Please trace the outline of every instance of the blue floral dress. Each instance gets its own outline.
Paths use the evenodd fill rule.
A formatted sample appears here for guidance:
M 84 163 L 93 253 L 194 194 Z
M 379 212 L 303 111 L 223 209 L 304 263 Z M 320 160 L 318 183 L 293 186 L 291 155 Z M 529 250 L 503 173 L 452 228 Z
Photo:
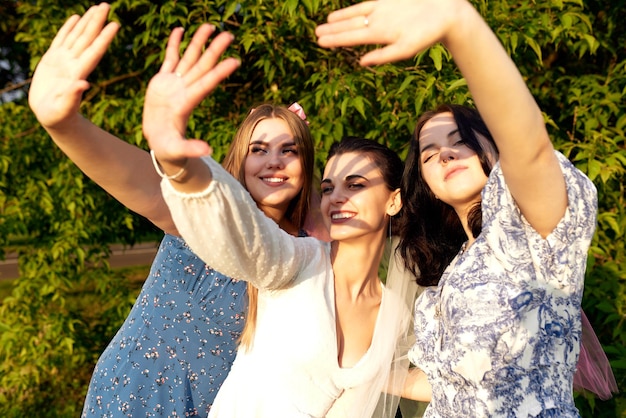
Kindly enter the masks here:
M 245 282 L 234 280 L 211 269 L 192 252 L 181 238 L 166 235 L 162 241 L 148 277 L 136 302 L 124 323 L 98 361 L 92 377 L 83 411 L 82 417 L 184 417 L 193 416 L 206 417 L 216 395 L 230 369 L 235 357 L 238 340 L 243 328 L 247 302 Z
M 594 232 L 597 212 L 597 193 L 591 181 L 578 170 L 561 154 L 557 153 L 566 182 L 568 205 L 565 215 L 553 232 L 544 240 L 523 218 L 507 188 L 499 164 L 493 169 L 482 195 L 483 230 L 476 240 L 465 252 L 461 251 L 444 273 L 437 287 L 428 288 L 420 295 L 415 306 L 415 331 L 417 340 L 409 355 L 412 362 L 425 372 L 432 386 L 432 400 L 424 417 L 529 417 L 546 416 L 573 417 L 580 416 L 573 402 L 572 382 L 578 359 L 581 336 L 581 301 L 588 248 Z

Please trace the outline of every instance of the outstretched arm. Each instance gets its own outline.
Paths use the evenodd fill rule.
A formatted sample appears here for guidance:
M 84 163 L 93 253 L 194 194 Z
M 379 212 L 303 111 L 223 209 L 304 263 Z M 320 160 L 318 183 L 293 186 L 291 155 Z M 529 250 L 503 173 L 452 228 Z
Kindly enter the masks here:
M 316 31 L 319 44 L 324 47 L 352 46 L 362 44 L 384 44 L 382 48 L 373 50 L 362 57 L 361 65 L 373 65 L 409 58 L 438 42 L 446 46 L 464 76 L 481 115 L 497 143 L 500 153 L 500 163 L 509 188 L 526 219 L 544 237 L 552 231 L 564 214 L 567 203 L 564 180 L 540 111 L 519 72 L 495 35 L 474 8 L 465 0 L 381 0 L 364 2 L 332 13 L 328 16 L 328 23 L 319 26 Z
M 205 141 L 184 138 L 188 120 L 192 111 L 216 86 L 239 66 L 238 60 L 231 58 L 219 60 L 233 38 L 229 33 L 221 33 L 205 48 L 206 42 L 215 29 L 212 25 L 202 25 L 195 33 L 182 58 L 178 54 L 182 32 L 175 30 L 170 37 L 162 67 L 149 83 L 144 107 L 143 130 L 162 172 L 176 178 L 162 181 L 162 189 L 179 231 L 194 252 L 208 264 L 226 275 L 251 282 L 259 288 L 277 288 L 289 284 L 302 268 L 314 262 L 323 263 L 324 259 L 319 255 L 320 247 L 315 241 L 293 237 L 281 230 L 277 224 L 261 212 L 243 185 L 212 159 L 204 158 L 211 150 Z
M 199 157 L 210 155 L 210 147 L 205 141 L 184 138 L 189 116 L 192 111 L 218 84 L 239 67 L 239 61 L 231 57 L 220 61 L 222 55 L 233 40 L 232 34 L 225 32 L 221 33 L 204 49 L 206 42 L 216 29 L 213 25 L 203 24 L 195 33 L 182 58 L 179 57 L 179 48 L 183 30 L 176 29 L 172 32 L 167 47 L 164 62 L 159 72 L 150 81 L 146 94 L 143 118 L 143 132 L 164 173 L 170 175 L 184 171 L 171 183 L 176 190 L 190 193 L 203 190 L 211 183 L 211 171 Z
M 88 176 L 128 208 L 147 218 L 166 232 L 176 233 L 169 211 L 163 200 L 159 185 L 161 180 L 154 171 L 148 153 L 102 130 L 80 115 L 79 110 L 82 94 L 90 87 L 87 78 L 101 59 L 119 29 L 119 25 L 114 22 L 106 23 L 110 5 L 102 3 L 92 7 L 81 17 L 77 15 L 71 16 L 59 30 L 47 52 L 43 56 L 35 71 L 29 92 L 29 103 L 38 120 L 63 152 Z

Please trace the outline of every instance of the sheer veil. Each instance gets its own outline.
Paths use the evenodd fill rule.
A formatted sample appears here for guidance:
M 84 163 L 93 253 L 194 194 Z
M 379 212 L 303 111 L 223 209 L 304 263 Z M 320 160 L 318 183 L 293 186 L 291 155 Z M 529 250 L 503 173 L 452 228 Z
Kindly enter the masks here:
M 414 342 L 413 323 L 413 307 L 418 287 L 412 274 L 405 269 L 403 261 L 396 250 L 399 242 L 399 238 L 395 237 L 387 241 L 386 252 L 388 259 L 387 276 L 385 282 L 385 296 L 392 300 L 391 308 L 387 314 L 387 326 L 383 337 L 388 341 L 396 340 L 395 350 L 389 370 L 381 374 L 380 379 L 385 379 L 379 384 L 383 389 L 372 417 L 381 418 L 395 418 L 405 379 L 407 375 L 409 366 L 408 352 Z
M 579 358 L 576 371 L 573 382 L 574 390 L 582 392 L 589 391 L 596 394 L 600 399 L 605 400 L 611 398 L 613 393 L 618 393 L 618 388 L 611 367 L 604 351 L 591 325 L 584 312 L 581 309 L 582 323 L 582 339 Z

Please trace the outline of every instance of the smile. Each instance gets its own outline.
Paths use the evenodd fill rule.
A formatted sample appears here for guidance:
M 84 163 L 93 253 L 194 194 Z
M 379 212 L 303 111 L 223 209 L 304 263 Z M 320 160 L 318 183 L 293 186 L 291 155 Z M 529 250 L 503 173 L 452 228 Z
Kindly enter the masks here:
M 260 179 L 267 183 L 278 184 L 286 182 L 287 179 L 283 178 L 273 177 L 264 177 Z
M 331 214 L 331 220 L 341 220 L 350 219 L 354 217 L 355 215 L 355 213 L 349 212 L 336 212 Z

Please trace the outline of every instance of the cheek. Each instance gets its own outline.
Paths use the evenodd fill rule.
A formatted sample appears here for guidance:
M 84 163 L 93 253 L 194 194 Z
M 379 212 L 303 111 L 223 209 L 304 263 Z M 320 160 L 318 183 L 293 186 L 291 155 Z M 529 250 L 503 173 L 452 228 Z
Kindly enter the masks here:
M 435 167 L 432 167 L 428 165 L 426 166 L 422 166 L 419 174 L 418 175 L 422 177 L 420 178 L 415 179 L 416 182 L 420 181 L 424 183 L 429 187 L 427 188 L 432 188 L 433 181 L 432 181 L 435 175 Z
M 290 173 L 292 177 L 303 177 L 303 169 L 302 164 L 299 158 L 294 158 L 287 163 L 287 169 Z
M 248 156 L 244 162 L 244 175 L 246 178 L 249 177 L 254 177 L 258 171 L 257 169 L 257 165 L 254 157 L 250 156 Z
M 325 195 L 322 195 L 320 205 L 320 210 L 323 220 L 325 224 L 329 224 L 330 219 L 328 215 L 329 203 L 329 197 Z

